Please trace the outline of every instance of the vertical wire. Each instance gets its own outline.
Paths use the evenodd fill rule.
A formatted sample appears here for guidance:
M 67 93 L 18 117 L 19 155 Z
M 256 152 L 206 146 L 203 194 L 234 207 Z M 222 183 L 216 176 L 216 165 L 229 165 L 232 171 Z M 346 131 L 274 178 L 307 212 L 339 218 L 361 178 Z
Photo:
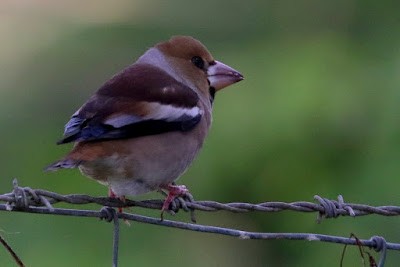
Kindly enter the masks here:
M 114 209 L 113 216 L 114 217 L 113 220 L 114 227 L 113 234 L 113 267 L 118 267 L 118 259 L 119 241 L 119 221 L 118 214 Z

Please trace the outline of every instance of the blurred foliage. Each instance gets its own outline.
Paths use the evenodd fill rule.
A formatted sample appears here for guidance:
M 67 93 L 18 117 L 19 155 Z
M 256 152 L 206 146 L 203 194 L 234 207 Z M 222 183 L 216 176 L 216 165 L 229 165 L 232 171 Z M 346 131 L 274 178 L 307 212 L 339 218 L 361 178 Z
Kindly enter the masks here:
M 399 108 L 400 34 L 399 3 L 355 0 L 325 1 L 202 1 L 192 2 L 180 0 L 147 2 L 137 1 L 94 2 L 4 1 L 0 4 L 0 58 L 1 189 L 2 193 L 11 191 L 11 179 L 17 176 L 21 185 L 52 190 L 62 193 L 106 194 L 106 188 L 82 176 L 75 170 L 44 174 L 41 169 L 67 152 L 71 146 L 55 146 L 55 141 L 62 135 L 62 127 L 72 113 L 110 76 L 132 62 L 149 47 L 176 34 L 191 35 L 201 40 L 218 59 L 241 71 L 247 80 L 225 90 L 216 96 L 213 127 L 201 155 L 180 181 L 189 187 L 197 199 L 250 202 L 311 200 L 315 193 L 331 199 L 342 193 L 347 201 L 381 205 L 399 205 L 400 112 Z M 253 241 L 187 232 L 134 223 L 131 227 L 122 226 L 120 256 L 120 266 L 322 266 L 338 266 L 343 246 L 289 241 Z M 111 266 L 111 225 L 91 219 L 44 216 L 1 212 L 1 233 L 28 266 Z M 343 218 L 315 223 L 315 215 L 286 212 L 277 214 L 223 214 L 198 214 L 198 221 L 202 223 L 265 232 L 312 232 L 348 236 L 354 232 L 360 239 L 382 234 L 390 241 L 399 242 L 398 219 L 370 216 L 355 219 Z M 345 266 L 362 266 L 357 248 L 349 248 L 345 260 Z M 6 251 L 0 248 L 0 266 L 15 266 Z M 394 266 L 400 259 L 398 253 L 388 252 L 387 266 Z M 187 214 L 178 214 L 177 219 L 188 220 Z M 142 197 L 158 197 L 156 192 Z M 158 212 L 144 212 L 156 216 Z

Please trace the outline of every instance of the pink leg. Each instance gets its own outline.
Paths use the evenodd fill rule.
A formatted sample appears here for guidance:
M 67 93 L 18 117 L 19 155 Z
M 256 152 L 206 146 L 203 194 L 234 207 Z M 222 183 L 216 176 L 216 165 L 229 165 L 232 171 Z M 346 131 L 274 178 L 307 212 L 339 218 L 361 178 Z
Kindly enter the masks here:
M 117 198 L 123 202 L 125 202 L 126 201 L 125 196 L 123 196 L 117 197 L 115 193 L 113 192 L 111 188 L 109 188 L 108 195 L 111 198 Z M 121 207 L 119 207 L 118 210 L 119 213 L 122 213 L 123 212 L 123 208 Z
M 169 206 L 173 200 L 177 197 L 183 196 L 189 192 L 185 185 L 177 185 L 169 184 L 165 186 L 161 186 L 161 188 L 167 190 L 168 192 L 168 194 L 163 204 L 161 211 L 164 212 L 164 211 L 169 209 Z

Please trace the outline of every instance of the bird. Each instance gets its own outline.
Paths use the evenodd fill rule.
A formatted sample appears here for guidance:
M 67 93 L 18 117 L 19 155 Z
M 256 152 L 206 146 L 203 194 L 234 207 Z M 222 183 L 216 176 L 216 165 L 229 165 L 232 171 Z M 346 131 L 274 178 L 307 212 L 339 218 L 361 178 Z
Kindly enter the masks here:
M 78 168 L 82 174 L 108 187 L 108 196 L 125 201 L 125 196 L 134 196 L 158 190 L 168 192 L 161 208 L 162 212 L 169 209 L 170 204 L 177 197 L 184 196 L 190 192 L 184 185 L 178 185 L 174 182 L 185 172 L 197 155 L 203 144 L 212 122 L 212 109 L 215 95 L 219 90 L 244 79 L 243 75 L 231 67 L 215 59 L 201 42 L 190 36 L 173 36 L 168 40 L 157 44 L 150 48 L 132 64 L 116 74 L 99 88 L 71 117 L 65 126 L 63 137 L 57 144 L 74 143 L 72 150 L 61 159 L 48 166 L 45 171 L 55 171 L 61 169 Z

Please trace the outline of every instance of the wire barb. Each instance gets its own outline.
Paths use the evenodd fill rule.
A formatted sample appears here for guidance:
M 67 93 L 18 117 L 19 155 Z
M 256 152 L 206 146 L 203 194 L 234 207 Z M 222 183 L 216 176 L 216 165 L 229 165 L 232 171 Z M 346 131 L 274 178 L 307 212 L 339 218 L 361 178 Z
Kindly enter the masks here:
M 114 208 L 123 207 L 137 207 L 161 210 L 163 200 L 145 200 L 141 201 L 127 200 L 123 202 L 118 199 L 105 197 L 96 197 L 77 194 L 63 195 L 40 189 L 32 189 L 28 187 L 20 187 L 14 178 L 12 192 L 0 195 L 0 200 L 6 203 L 0 205 L 0 210 L 22 212 L 71 216 L 96 217 L 114 223 L 113 254 L 113 266 L 118 267 L 119 219 L 176 228 L 193 231 L 217 234 L 237 237 L 243 239 L 279 239 L 317 241 L 351 245 L 365 246 L 371 248 L 381 253 L 379 266 L 384 266 L 387 250 L 400 250 L 400 243 L 388 243 L 383 237 L 373 236 L 368 240 L 354 239 L 350 238 L 310 233 L 266 233 L 250 232 L 241 230 L 167 220 L 162 220 L 137 214 L 123 213 L 117 213 Z M 361 216 L 372 214 L 387 216 L 400 216 L 400 206 L 370 206 L 363 204 L 346 203 L 340 194 L 337 200 L 331 200 L 318 196 L 314 196 L 316 203 L 301 201 L 289 203 L 281 202 L 267 202 L 255 204 L 249 203 L 221 203 L 213 201 L 195 201 L 191 195 L 186 198 L 178 198 L 172 202 L 170 209 L 175 213 L 182 209 L 187 212 L 193 213 L 194 210 L 213 212 L 223 210 L 236 213 L 257 211 L 262 212 L 277 212 L 287 210 L 299 212 L 318 212 L 317 222 L 321 222 L 322 218 L 336 218 L 340 216 Z M 52 205 L 61 202 L 75 204 L 86 204 L 93 203 L 105 206 L 99 211 L 75 209 L 54 208 Z
M 196 210 L 210 212 L 214 212 L 222 210 L 236 213 L 257 211 L 262 212 L 278 212 L 286 210 L 301 212 L 318 212 L 321 218 L 334 218 L 338 216 L 351 216 L 353 217 L 374 214 L 386 216 L 400 216 L 400 206 L 371 206 L 363 204 L 345 203 L 342 196 L 338 196 L 338 201 L 320 197 L 321 196 L 313 196 L 317 203 L 302 201 L 288 203 L 282 202 L 265 202 L 256 204 L 235 202 L 233 203 L 221 203 L 213 201 L 198 201 L 183 199 L 179 199 L 174 202 L 172 210 L 176 212 L 180 209 L 186 210 Z M 94 203 L 102 206 L 117 207 L 137 207 L 160 210 L 162 206 L 163 200 L 155 199 L 138 201 L 126 199 L 125 203 L 116 198 L 102 197 L 96 197 L 80 194 L 61 195 L 57 193 L 48 191 L 41 189 L 32 189 L 28 187 L 20 187 L 15 184 L 14 190 L 10 193 L 0 195 L 0 201 L 6 202 L 9 211 L 11 210 L 28 207 L 46 207 L 51 210 L 54 209 L 52 205 L 61 202 L 79 205 Z

